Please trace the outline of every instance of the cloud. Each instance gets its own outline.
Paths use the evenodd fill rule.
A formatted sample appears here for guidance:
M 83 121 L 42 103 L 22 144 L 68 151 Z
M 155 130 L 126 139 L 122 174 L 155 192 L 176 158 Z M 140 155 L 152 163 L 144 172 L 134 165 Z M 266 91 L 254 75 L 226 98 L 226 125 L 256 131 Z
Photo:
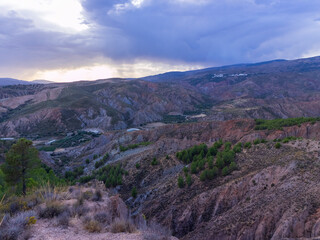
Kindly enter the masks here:
M 292 58 L 301 56 L 311 46 L 299 44 L 302 38 L 308 38 L 307 42 L 313 42 L 317 47 L 320 39 L 318 24 L 312 20 L 319 17 L 320 3 L 314 1 L 302 2 L 297 0 L 289 1 L 244 0 L 209 1 L 179 0 L 147 0 L 138 7 L 134 7 L 131 0 L 118 3 L 103 4 L 100 0 L 87 0 L 82 3 L 87 12 L 87 18 L 91 20 L 101 28 L 97 33 L 98 38 L 109 38 L 103 43 L 102 41 L 100 46 L 106 56 L 110 56 L 114 59 L 146 58 L 164 60 L 162 59 L 210 64 L 226 64 L 247 61 L 259 61 L 265 58 Z M 116 7 L 120 5 L 128 8 L 122 7 L 121 11 Z
M 0 75 L 20 74 L 20 76 L 32 76 L 38 72 L 42 74 L 46 71 L 56 72 L 81 68 L 102 70 L 98 66 L 104 66 L 109 65 L 112 73 L 130 77 L 130 72 L 143 72 L 141 65 L 149 62 L 151 67 L 146 68 L 145 74 L 152 74 L 152 67 L 155 72 L 173 69 L 177 66 L 189 69 L 193 66 L 213 66 L 245 62 L 254 62 L 280 58 L 291 59 L 320 53 L 320 24 L 319 19 L 320 1 L 282 0 L 143 0 L 72 0 L 74 8 L 69 7 L 70 13 L 74 18 L 68 20 L 66 10 L 58 15 L 52 10 L 50 14 L 46 14 L 46 7 L 40 6 L 26 8 L 5 4 L 6 0 L 0 0 L 0 6 L 3 10 L 0 14 Z M 48 0 L 31 0 L 35 4 L 41 3 L 50 4 Z M 60 21 L 55 21 L 53 16 L 59 16 Z M 123 66 L 131 70 L 125 72 Z M 65 21 L 61 20 L 62 16 L 66 16 Z M 157 63 L 163 67 L 157 68 Z

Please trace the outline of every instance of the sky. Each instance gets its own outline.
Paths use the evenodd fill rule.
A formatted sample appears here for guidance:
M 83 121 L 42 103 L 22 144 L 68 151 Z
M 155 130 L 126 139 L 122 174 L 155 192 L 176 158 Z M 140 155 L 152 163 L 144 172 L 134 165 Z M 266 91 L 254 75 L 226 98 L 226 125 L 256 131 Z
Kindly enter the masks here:
M 278 59 L 293 59 L 320 55 L 320 1 L 310 0 L 0 0 L 0 77 L 10 77 L 25 80 L 43 79 L 61 82 L 65 81 L 90 80 L 114 77 L 134 78 L 170 71 L 181 71 L 240 63 L 250 63 Z

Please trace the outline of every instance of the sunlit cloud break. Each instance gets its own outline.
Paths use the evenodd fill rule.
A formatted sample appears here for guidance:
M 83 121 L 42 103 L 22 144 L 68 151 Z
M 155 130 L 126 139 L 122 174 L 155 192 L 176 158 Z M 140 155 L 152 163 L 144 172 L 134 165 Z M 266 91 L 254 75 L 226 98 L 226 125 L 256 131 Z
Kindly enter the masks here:
M 65 81 L 113 77 L 139 77 L 144 75 L 155 74 L 161 71 L 186 70 L 204 67 L 247 62 L 255 62 L 280 58 L 291 59 L 319 54 L 320 50 L 319 12 L 320 2 L 314 1 L 285 0 L 281 1 L 271 0 L 223 0 L 219 1 L 197 0 L 110 0 L 106 1 L 96 0 L 30 0 L 26 1 L 10 0 L 0 0 L 0 77 L 12 77 L 30 80 L 37 78 L 51 78 L 48 80 Z

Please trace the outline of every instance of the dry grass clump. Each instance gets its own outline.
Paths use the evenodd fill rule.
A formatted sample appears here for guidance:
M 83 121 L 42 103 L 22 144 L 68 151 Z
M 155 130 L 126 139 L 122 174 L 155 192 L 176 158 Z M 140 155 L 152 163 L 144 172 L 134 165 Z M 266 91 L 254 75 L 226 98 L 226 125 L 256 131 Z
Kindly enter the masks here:
M 0 239 L 3 240 L 9 240 L 26 239 L 26 237 L 30 235 L 29 231 L 28 230 L 29 226 L 35 224 L 37 215 L 35 211 L 24 211 L 26 212 L 21 212 L 13 216 L 5 215 L 5 216 L 0 227 Z
M 42 218 L 53 218 L 58 216 L 63 213 L 63 212 L 68 211 L 67 208 L 60 203 L 56 201 L 51 201 L 53 202 L 47 202 L 45 206 L 39 209 L 39 217 Z
M 94 215 L 94 219 L 100 223 L 103 224 L 109 223 L 111 222 L 111 218 L 110 214 L 108 214 L 104 212 L 100 213 L 96 213 L 98 214 Z
M 145 240 L 169 240 L 171 237 L 171 231 L 167 228 L 164 227 L 157 223 L 153 221 L 151 221 L 148 225 L 146 231 L 147 232 L 143 235 L 144 239 Z
M 92 201 L 101 201 L 102 199 L 102 192 L 100 190 L 96 190 L 98 191 L 95 191 L 94 195 L 92 197 Z
M 101 232 L 102 228 L 101 224 L 98 221 L 94 220 L 90 219 L 92 220 L 86 221 L 85 220 L 84 227 L 88 232 L 93 233 L 97 233 Z
M 68 211 L 66 211 L 64 212 L 57 217 L 57 225 L 63 228 L 68 228 L 70 224 L 70 212 Z
M 114 233 L 125 233 L 123 232 L 132 233 L 137 231 L 136 226 L 129 220 L 119 219 L 115 219 L 112 223 L 110 227 L 111 232 Z

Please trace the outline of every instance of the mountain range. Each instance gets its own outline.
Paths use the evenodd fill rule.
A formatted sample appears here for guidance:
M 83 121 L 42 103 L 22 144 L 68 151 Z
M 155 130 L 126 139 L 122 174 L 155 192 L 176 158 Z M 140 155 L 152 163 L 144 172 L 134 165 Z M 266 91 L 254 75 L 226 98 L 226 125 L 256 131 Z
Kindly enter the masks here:
M 206 69 L 186 72 L 174 72 L 138 79 L 109 79 L 93 81 L 85 81 L 69 83 L 54 83 L 43 85 L 13 85 L 0 88 L 0 130 L 4 136 L 27 136 L 31 134 L 35 136 L 49 136 L 57 131 L 63 133 L 84 128 L 98 128 L 104 131 L 134 127 L 158 121 L 172 122 L 226 120 L 240 118 L 260 118 L 267 119 L 297 117 L 312 117 L 320 115 L 320 107 L 318 103 L 320 99 L 320 57 L 288 61 L 279 60 L 254 64 L 244 64 Z

